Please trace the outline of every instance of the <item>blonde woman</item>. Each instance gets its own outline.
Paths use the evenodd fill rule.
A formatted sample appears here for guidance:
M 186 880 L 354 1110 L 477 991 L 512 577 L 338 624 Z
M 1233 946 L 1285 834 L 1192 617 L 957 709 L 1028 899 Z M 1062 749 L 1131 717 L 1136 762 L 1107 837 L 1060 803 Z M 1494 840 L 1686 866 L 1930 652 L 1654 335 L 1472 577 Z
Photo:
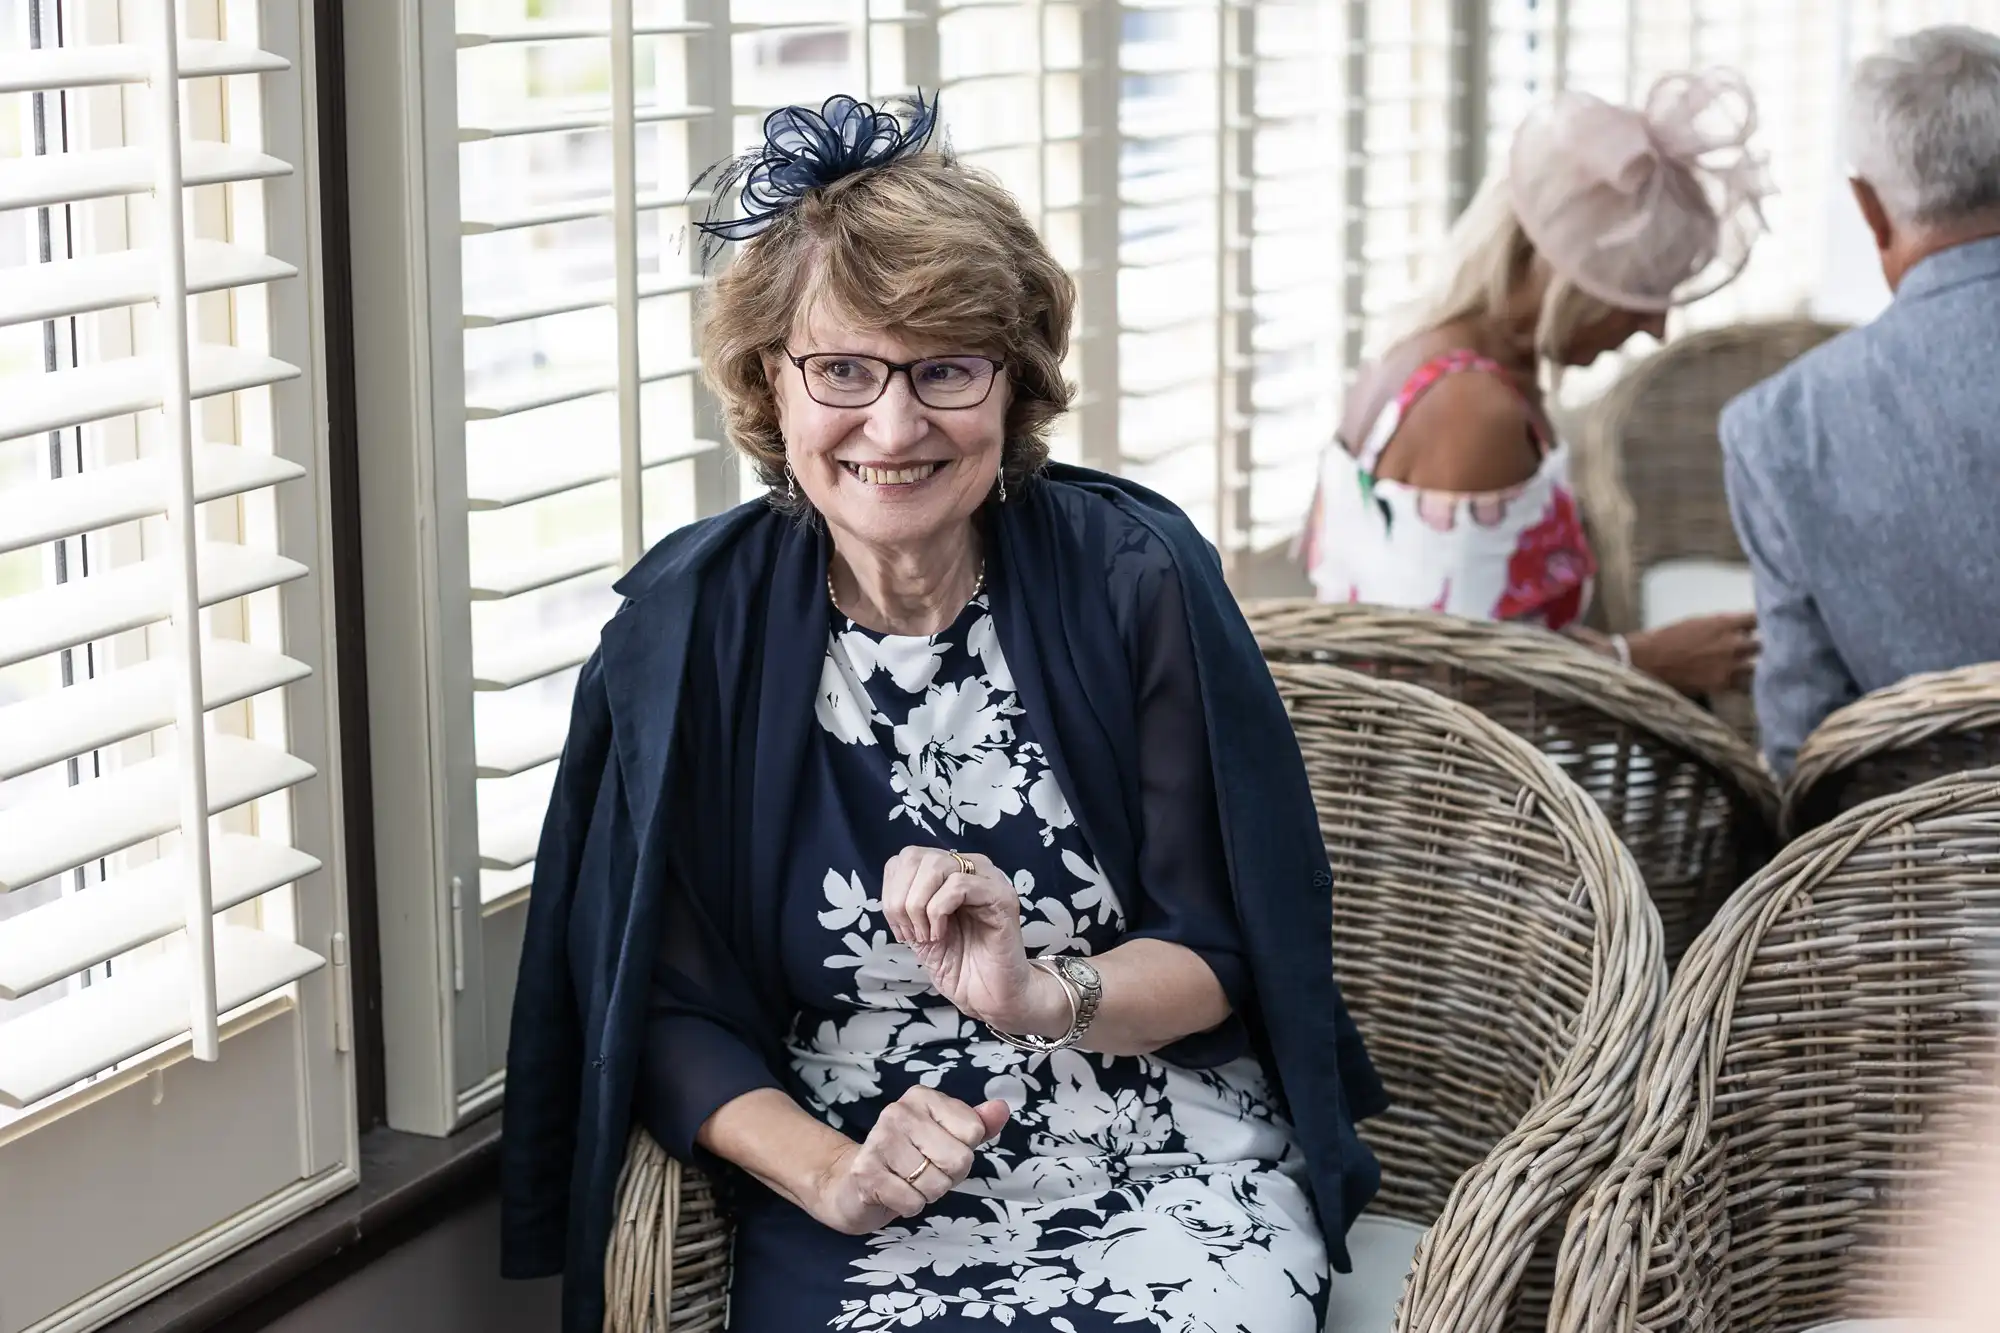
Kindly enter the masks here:
M 1662 339 L 1669 309 L 1717 290 L 1738 275 L 1763 224 L 1757 202 L 1767 191 L 1760 163 L 1746 146 L 1756 118 L 1750 91 L 1732 71 L 1670 75 L 1655 85 L 1642 110 L 1618 107 L 1582 93 L 1566 93 L 1532 113 L 1516 134 L 1506 167 L 1490 179 L 1452 231 L 1444 279 L 1351 390 L 1335 447 L 1328 448 L 1303 540 L 1305 564 L 1322 600 L 1426 608 L 1477 618 L 1527 621 L 1569 632 L 1692 695 L 1746 684 L 1757 656 L 1754 617 L 1713 615 L 1606 641 L 1579 629 L 1596 568 L 1569 483 L 1569 452 L 1549 422 L 1543 385 L 1644 333 Z

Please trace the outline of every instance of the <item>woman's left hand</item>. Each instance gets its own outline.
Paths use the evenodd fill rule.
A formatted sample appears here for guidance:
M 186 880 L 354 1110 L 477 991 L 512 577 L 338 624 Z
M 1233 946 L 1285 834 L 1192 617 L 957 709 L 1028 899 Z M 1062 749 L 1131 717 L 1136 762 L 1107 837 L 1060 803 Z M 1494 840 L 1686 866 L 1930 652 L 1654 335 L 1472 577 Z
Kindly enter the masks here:
M 1029 964 L 1021 934 L 1019 897 L 1011 881 L 983 856 L 964 853 L 965 867 L 952 851 L 915 846 L 904 849 L 885 866 L 882 899 L 884 914 L 895 938 L 913 947 L 937 991 L 962 1012 L 1007 1032 L 1035 1032 L 1051 1024 L 1051 997 L 1066 1005 L 1059 982 Z

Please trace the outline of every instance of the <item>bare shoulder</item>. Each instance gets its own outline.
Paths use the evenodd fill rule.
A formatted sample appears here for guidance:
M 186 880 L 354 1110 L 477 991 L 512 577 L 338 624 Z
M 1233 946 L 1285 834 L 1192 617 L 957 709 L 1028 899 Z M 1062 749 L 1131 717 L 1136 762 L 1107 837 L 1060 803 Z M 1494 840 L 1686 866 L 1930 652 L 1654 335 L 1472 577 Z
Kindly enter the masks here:
M 1420 488 L 1469 493 L 1500 491 L 1532 479 L 1542 462 L 1532 434 L 1531 409 L 1513 386 L 1495 374 L 1468 371 L 1448 375 L 1435 384 L 1410 408 L 1376 467 L 1377 476 Z

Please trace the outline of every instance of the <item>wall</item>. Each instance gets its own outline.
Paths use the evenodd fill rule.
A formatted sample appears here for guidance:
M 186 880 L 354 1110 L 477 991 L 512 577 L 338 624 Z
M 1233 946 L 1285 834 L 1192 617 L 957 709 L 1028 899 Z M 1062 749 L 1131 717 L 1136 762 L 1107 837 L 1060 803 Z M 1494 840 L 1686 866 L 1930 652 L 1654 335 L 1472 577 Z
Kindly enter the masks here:
M 272 1333 L 507 1333 L 555 1333 L 559 1326 L 559 1285 L 554 1279 L 529 1283 L 504 1282 L 498 1275 L 498 1194 L 489 1192 L 474 1204 L 414 1238 L 265 1327 Z

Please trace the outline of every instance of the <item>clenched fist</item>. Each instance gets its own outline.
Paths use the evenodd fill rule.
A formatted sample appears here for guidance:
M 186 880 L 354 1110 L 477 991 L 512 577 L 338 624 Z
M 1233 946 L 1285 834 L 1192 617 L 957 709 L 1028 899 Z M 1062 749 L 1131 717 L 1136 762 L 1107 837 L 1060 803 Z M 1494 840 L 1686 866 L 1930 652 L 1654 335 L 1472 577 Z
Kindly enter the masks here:
M 1009 1116 L 1007 1104 L 996 1099 L 974 1107 L 928 1087 L 915 1086 L 884 1109 L 864 1142 L 847 1146 L 821 1173 L 809 1211 L 823 1224 L 848 1235 L 868 1234 L 898 1219 L 915 1217 L 968 1177 L 974 1161 L 974 1150 L 997 1135 Z

